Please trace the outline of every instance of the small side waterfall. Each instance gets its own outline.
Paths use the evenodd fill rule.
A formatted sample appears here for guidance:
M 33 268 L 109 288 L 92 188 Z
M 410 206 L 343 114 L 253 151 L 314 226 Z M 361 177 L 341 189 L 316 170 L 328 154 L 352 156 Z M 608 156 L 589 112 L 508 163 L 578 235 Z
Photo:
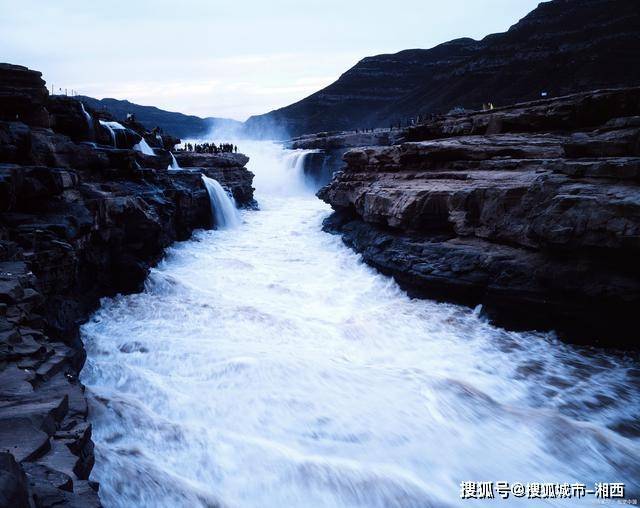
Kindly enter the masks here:
M 109 121 L 99 120 L 100 124 L 107 129 L 110 133 L 114 148 L 118 148 L 116 132 L 122 130 L 123 132 L 126 128 L 119 123 L 114 121 Z
M 134 150 L 135 150 L 146 155 L 155 156 L 155 154 L 153 150 L 148 144 L 144 138 L 142 138 L 140 142 L 137 144 L 133 146 Z
M 175 157 L 172 152 L 169 152 L 171 157 L 171 163 L 168 167 L 168 169 L 172 169 L 176 170 L 181 169 Z
M 126 129 L 123 125 L 118 122 L 112 121 L 108 121 L 100 120 L 100 124 L 107 129 L 110 133 L 114 147 L 118 149 L 117 136 L 118 131 L 125 131 Z M 155 156 L 155 154 L 152 148 L 151 148 L 143 137 L 140 142 L 133 146 L 133 149 L 137 151 L 146 155 Z
M 215 223 L 216 228 L 221 229 L 227 229 L 236 227 L 241 224 L 241 218 L 234 201 L 232 197 L 228 195 L 219 182 L 202 174 L 202 179 L 209 195 L 212 213 Z
M 86 110 L 84 105 L 80 100 L 80 103 L 81 109 L 85 118 L 90 132 L 93 132 L 93 121 L 91 116 Z

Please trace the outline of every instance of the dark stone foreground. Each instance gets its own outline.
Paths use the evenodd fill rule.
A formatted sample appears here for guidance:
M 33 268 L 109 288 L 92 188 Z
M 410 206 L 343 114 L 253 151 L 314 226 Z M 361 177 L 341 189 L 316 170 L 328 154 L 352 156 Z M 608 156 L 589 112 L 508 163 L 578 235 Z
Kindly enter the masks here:
M 167 170 L 171 157 L 168 151 L 178 140 L 169 136 L 156 136 L 134 122 L 117 134 L 116 149 L 110 132 L 100 125 L 99 119 L 110 120 L 104 113 L 84 112 L 81 103 L 69 97 L 49 96 L 39 73 L 22 67 L 0 64 L 0 507 L 99 506 L 98 485 L 89 480 L 94 458 L 86 397 L 78 376 L 86 357 L 78 330 L 103 296 L 140 290 L 150 267 L 162 257 L 164 249 L 173 242 L 188 239 L 194 229 L 212 227 L 210 203 L 200 175 L 208 174 L 232 192 L 240 205 L 253 206 L 252 174 L 244 167 L 248 159 L 242 154 L 201 157 L 186 170 Z M 145 156 L 131 148 L 144 137 L 157 156 Z
M 572 341 L 637 349 L 640 324 L 640 266 L 637 261 L 640 250 L 640 87 L 598 91 L 500 108 L 496 110 L 439 117 L 403 132 L 405 142 L 384 146 L 370 146 L 349 150 L 344 157 L 346 165 L 318 195 L 337 211 L 326 223 L 326 229 L 341 233 L 346 243 L 362 254 L 365 261 L 393 277 L 413 295 L 482 306 L 494 321 L 512 328 L 555 329 Z

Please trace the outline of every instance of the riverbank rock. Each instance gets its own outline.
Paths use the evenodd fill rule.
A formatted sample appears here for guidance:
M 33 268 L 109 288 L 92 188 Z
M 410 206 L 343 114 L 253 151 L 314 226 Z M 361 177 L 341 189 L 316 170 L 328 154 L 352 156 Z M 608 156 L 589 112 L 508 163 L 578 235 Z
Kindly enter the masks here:
M 0 63 L 0 120 L 25 122 L 33 126 L 44 127 L 49 127 L 49 116 L 45 106 L 49 95 L 42 77 L 42 73 L 34 71 L 22 66 L 5 63 Z
M 399 130 L 389 130 L 377 129 L 368 132 L 358 131 L 349 131 L 323 132 L 314 134 L 310 134 L 294 138 L 287 142 L 287 146 L 292 149 L 312 149 L 329 150 L 362 146 L 385 145 L 393 144 L 397 138 L 401 131 Z
M 304 174 L 308 182 L 316 189 L 328 184 L 334 173 L 342 167 L 342 158 L 349 149 L 362 146 L 384 146 L 396 143 L 403 133 L 400 129 L 391 131 L 379 129 L 371 132 L 358 131 L 347 131 L 325 132 L 301 136 L 290 140 L 284 143 L 285 147 L 296 150 L 305 150 L 309 152 L 303 155 L 302 161 Z
M 183 170 L 198 175 L 203 174 L 220 182 L 232 195 L 239 207 L 256 209 L 258 205 L 254 199 L 252 183 L 254 175 L 243 167 L 248 163 L 249 159 L 246 155 L 239 153 L 222 153 L 214 154 L 179 151 L 175 153 L 176 159 Z
M 180 151 L 175 154 L 177 160 L 181 167 L 201 167 L 226 168 L 243 167 L 248 163 L 249 159 L 247 156 L 241 153 L 203 153 L 184 151 Z
M 326 223 L 327 229 L 341 233 L 346 243 L 362 253 L 364 260 L 393 277 L 414 295 L 483 306 L 486 313 L 497 322 L 513 328 L 555 329 L 572 341 L 638 348 L 636 331 L 640 323 L 634 310 L 640 303 L 640 270 L 634 260 L 640 250 L 640 136 L 638 88 L 598 92 L 505 108 L 492 114 L 487 112 L 431 120 L 429 124 L 408 130 L 406 138 L 419 140 L 393 145 L 355 148 L 344 155 L 345 166 L 318 195 L 337 211 Z
M 214 173 L 221 185 L 232 190 L 240 205 L 253 206 L 252 174 L 244 167 L 247 157 L 234 153 L 235 164 L 223 168 L 205 167 L 182 171 L 167 169 L 171 159 L 164 143 L 156 148 L 156 156 L 144 155 L 130 148 L 115 148 L 107 142 L 89 141 L 92 125 L 100 125 L 93 111 L 85 115 L 81 105 L 72 98 L 48 97 L 39 73 L 18 66 L 0 67 L 0 72 L 10 76 L 0 86 L 1 104 L 11 104 L 12 93 L 19 111 L 17 119 L 3 109 L 0 124 L 0 506 L 99 506 L 98 485 L 88 479 L 95 460 L 84 387 L 77 379 L 86 355 L 79 337 L 79 326 L 98 305 L 100 297 L 141 290 L 149 268 L 160 260 L 166 247 L 175 241 L 188 239 L 194 229 L 212 226 L 210 201 L 200 175 Z M 51 118 L 51 129 L 41 121 L 44 117 Z M 139 142 L 144 133 L 131 132 Z

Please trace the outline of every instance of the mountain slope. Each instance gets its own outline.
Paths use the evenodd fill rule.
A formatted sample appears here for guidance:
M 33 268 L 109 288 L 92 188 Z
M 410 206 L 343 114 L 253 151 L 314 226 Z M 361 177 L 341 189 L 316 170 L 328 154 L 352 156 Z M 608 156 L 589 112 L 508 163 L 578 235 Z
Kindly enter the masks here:
M 640 51 L 640 11 L 637 0 L 554 0 L 540 5 L 506 32 L 487 36 L 481 42 L 466 38 L 454 40 L 426 50 L 417 49 L 365 58 L 329 86 L 294 104 L 247 120 L 245 127 L 248 132 L 260 134 L 275 127 L 291 136 L 312 132 L 388 126 L 392 122 L 422 114 L 445 112 L 454 107 L 477 109 L 486 101 L 497 105 L 535 99 L 544 91 L 555 96 L 603 87 L 640 85 L 640 67 L 636 64 Z
M 106 98 L 100 100 L 85 96 L 76 97 L 94 110 L 106 110 L 118 119 L 125 119 L 127 114 L 133 113 L 138 121 L 148 128 L 161 127 L 164 132 L 183 138 L 197 138 L 206 135 L 213 130 L 233 131 L 241 128 L 242 122 L 229 119 L 212 117 L 202 118 L 196 116 L 162 110 L 156 107 L 138 105 L 125 100 Z

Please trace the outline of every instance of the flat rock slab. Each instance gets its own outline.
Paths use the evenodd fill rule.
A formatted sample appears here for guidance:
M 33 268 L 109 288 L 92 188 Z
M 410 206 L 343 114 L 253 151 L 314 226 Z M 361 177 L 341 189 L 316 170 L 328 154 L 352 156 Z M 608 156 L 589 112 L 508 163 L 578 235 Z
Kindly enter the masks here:
M 29 418 L 14 418 L 8 419 L 0 420 L 0 452 L 7 452 L 12 454 L 18 462 L 29 460 L 34 460 L 43 455 L 50 449 L 49 435 L 45 432 L 36 428 Z

